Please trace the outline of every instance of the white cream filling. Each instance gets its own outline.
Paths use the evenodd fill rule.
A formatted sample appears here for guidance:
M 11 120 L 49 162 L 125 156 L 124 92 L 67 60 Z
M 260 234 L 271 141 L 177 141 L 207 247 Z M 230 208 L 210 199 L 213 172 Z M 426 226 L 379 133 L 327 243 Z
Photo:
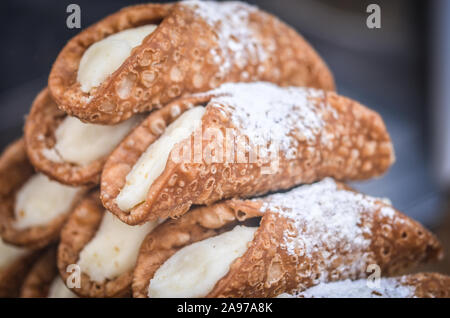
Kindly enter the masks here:
M 45 151 L 44 154 L 48 159 L 57 162 L 63 161 L 83 166 L 88 164 L 110 153 L 138 122 L 141 116 L 135 116 L 119 124 L 111 126 L 100 125 L 85 123 L 74 117 L 68 116 L 61 123 L 55 131 L 56 142 L 54 147 Z
M 148 192 L 152 184 L 163 172 L 171 151 L 176 144 L 189 137 L 197 128 L 201 126 L 201 120 L 206 109 L 201 106 L 197 106 L 183 113 L 180 117 L 167 127 L 165 131 L 156 141 L 151 144 L 141 156 L 126 177 L 126 183 L 119 194 L 116 198 L 116 203 L 121 210 L 126 211 L 130 210 L 135 206 L 145 201 Z
M 152 231 L 159 222 L 148 222 L 139 226 L 131 226 L 126 224 L 121 221 L 111 213 L 106 211 L 99 228 L 95 236 L 83 249 L 80 253 L 78 264 L 83 272 L 87 274 L 93 280 L 100 283 L 107 279 L 114 279 L 127 271 L 132 270 L 135 265 L 141 243 L 147 234 Z
M 71 291 L 64 283 L 64 282 L 60 276 L 58 275 L 53 281 L 50 287 L 49 291 L 48 298 L 78 298 L 78 296 Z
M 17 194 L 15 204 L 15 218 L 14 227 L 18 229 L 24 229 L 33 226 L 43 225 L 48 223 L 58 216 L 68 211 L 81 188 L 67 186 L 51 180 L 42 174 L 38 173 L 31 177 L 22 187 Z
M 203 297 L 209 293 L 214 287 L 217 282 L 228 273 L 230 266 L 235 259 L 243 255 L 247 251 L 248 243 L 252 240 L 257 227 L 236 226 L 233 230 L 211 238 L 192 244 L 181 249 L 169 258 L 156 272 L 150 283 L 148 290 L 148 296 L 152 298 L 182 298 Z
M 28 251 L 26 249 L 17 247 L 6 243 L 0 238 L 0 271 L 1 271 L 6 268 L 21 257 L 25 255 Z
M 132 49 L 140 45 L 146 36 L 152 33 L 157 27 L 157 25 L 145 25 L 139 27 L 125 30 L 109 36 L 91 45 L 82 56 L 77 75 L 77 81 L 80 83 L 82 92 L 88 93 L 92 88 L 97 87 L 109 76 L 118 69 L 131 54 Z

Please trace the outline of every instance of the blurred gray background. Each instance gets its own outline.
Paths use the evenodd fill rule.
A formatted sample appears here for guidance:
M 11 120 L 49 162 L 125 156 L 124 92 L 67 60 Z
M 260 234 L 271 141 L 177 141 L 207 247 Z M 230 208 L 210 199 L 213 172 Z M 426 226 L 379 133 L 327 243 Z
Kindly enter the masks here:
M 398 161 L 387 175 L 380 179 L 354 185 L 359 189 L 373 195 L 389 197 L 397 208 L 433 228 L 439 227 L 445 215 L 445 192 L 450 173 L 450 162 L 445 145 L 449 143 L 450 133 L 447 123 L 450 118 L 448 103 L 449 97 L 446 88 L 450 78 L 449 58 L 450 1 L 443 0 L 425 1 L 397 0 L 372 1 L 358 0 L 260 0 L 251 2 L 276 15 L 295 28 L 308 39 L 327 62 L 334 73 L 339 92 L 357 100 L 381 113 L 392 136 Z M 0 20 L 3 43 L 0 58 L 2 74 L 0 78 L 0 144 L 2 148 L 12 140 L 21 136 L 23 120 L 35 95 L 45 86 L 51 65 L 59 51 L 67 41 L 80 31 L 67 29 L 65 25 L 67 4 L 76 3 L 81 6 L 83 28 L 124 6 L 141 2 L 120 0 L 71 0 L 1 0 L 0 5 Z M 367 16 L 366 9 L 371 2 L 381 6 L 381 29 L 368 29 L 366 25 Z

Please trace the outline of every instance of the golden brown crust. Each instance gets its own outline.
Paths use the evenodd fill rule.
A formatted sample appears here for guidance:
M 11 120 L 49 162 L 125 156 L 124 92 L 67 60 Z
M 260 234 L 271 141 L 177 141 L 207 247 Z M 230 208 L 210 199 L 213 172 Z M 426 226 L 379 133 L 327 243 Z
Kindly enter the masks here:
M 21 288 L 20 297 L 23 298 L 47 298 L 49 293 L 50 287 L 53 281 L 58 274 L 56 263 L 56 247 L 54 246 L 47 249 L 47 250 L 35 263 L 27 275 Z
M 189 5 L 180 3 L 174 5 L 149 4 L 127 7 L 91 26 L 69 41 L 57 58 L 50 73 L 49 86 L 52 95 L 61 109 L 85 121 L 108 124 L 116 123 L 126 119 L 136 112 L 143 112 L 158 108 L 186 93 L 205 91 L 225 82 L 252 81 L 258 80 L 275 82 L 281 85 L 308 86 L 330 90 L 334 89 L 333 77 L 323 61 L 304 39 L 291 28 L 269 14 L 259 10 L 249 12 L 248 27 L 260 41 L 268 57 L 262 63 L 258 59 L 249 61 L 246 65 L 239 65 L 239 61 L 231 61 L 229 70 L 223 76 L 218 76 L 221 63 L 214 62 L 213 51 L 222 52 L 216 31 Z M 89 94 L 82 92 L 77 81 L 77 73 L 81 57 L 90 45 L 114 33 L 148 23 L 159 23 L 158 28 L 144 40 L 142 45 L 134 49 L 131 56 L 107 79 Z
M 15 261 L 6 268 L 0 271 L 0 298 L 10 298 L 19 297 L 21 287 L 28 271 L 29 271 L 33 264 L 40 254 L 41 252 L 37 251 L 31 252 L 21 257 Z
M 64 161 L 56 162 L 50 159 L 45 155 L 45 151 L 53 148 L 56 142 L 55 135 L 56 130 L 67 114 L 58 108 L 56 104 L 52 99 L 47 87 L 36 97 L 26 121 L 24 132 L 27 153 L 30 160 L 35 168 L 49 177 L 61 183 L 73 186 L 91 186 L 99 183 L 101 172 L 107 156 L 97 159 L 90 163 L 82 166 Z
M 415 287 L 415 297 L 422 298 L 450 298 L 450 276 L 445 275 L 437 273 L 416 273 L 418 274 L 406 275 L 401 278 L 401 284 Z
M 251 245 L 245 254 L 231 265 L 230 270 L 227 275 L 218 282 L 208 297 L 274 297 L 282 293 L 311 287 L 321 280 L 332 281 L 365 277 L 367 266 L 371 264 L 379 265 L 382 275 L 390 276 L 401 273 L 421 263 L 435 261 L 442 258 L 442 249 L 438 240 L 418 223 L 397 211 L 394 221 L 389 217 L 382 214 L 380 208 L 372 215 L 364 215 L 362 223 L 371 223 L 371 238 L 372 242 L 368 250 L 370 256 L 360 268 L 352 268 L 359 259 L 350 257 L 344 245 L 337 250 L 327 252 L 337 255 L 335 262 L 327 266 L 325 277 L 321 277 L 322 273 L 319 268 L 324 260 L 320 251 L 309 259 L 300 253 L 298 258 L 288 254 L 281 244 L 271 244 L 269 248 L 263 248 L 273 241 L 280 243 L 284 241 L 284 231 L 289 225 L 290 221 L 285 218 L 280 218 L 274 213 L 266 213 Z M 239 208 L 240 203 L 236 200 L 237 204 L 234 208 Z M 389 247 L 388 253 L 385 247 Z M 403 237 L 405 232 L 407 236 Z
M 314 144 L 300 136 L 294 135 L 298 143 L 295 159 L 288 160 L 285 154 L 281 154 L 277 172 L 266 174 L 262 173 L 263 166 L 258 163 L 208 163 L 202 157 L 202 163 L 176 162 L 170 156 L 163 172 L 150 187 L 145 202 L 128 211 L 121 210 L 114 201 L 125 184 L 126 177 L 143 152 L 174 119 L 170 114 L 178 114 L 193 105 L 205 105 L 211 100 L 211 96 L 198 96 L 182 98 L 153 113 L 119 145 L 107 160 L 102 174 L 101 195 L 103 205 L 127 224 L 136 224 L 159 217 L 176 217 L 186 212 L 192 204 L 210 204 L 219 200 L 236 196 L 248 197 L 282 189 L 287 189 L 295 185 L 314 182 L 325 177 L 332 177 L 339 180 L 359 180 L 377 176 L 385 172 L 394 161 L 394 153 L 390 138 L 382 119 L 379 115 L 356 102 L 332 92 L 324 92 L 323 98 L 309 97 L 318 109 L 327 102 L 332 108 L 322 112 L 325 127 L 323 134 L 327 133 L 333 136 L 331 143 L 325 147 L 319 134 Z M 239 132 L 241 128 L 232 125 L 229 113 L 224 117 L 222 109 L 207 104 L 205 114 L 202 119 L 203 132 L 210 128 L 220 130 L 225 137 L 227 128 L 233 128 Z M 203 138 L 203 150 L 208 147 L 209 140 Z M 195 153 L 194 142 L 188 146 Z M 191 141 L 186 139 L 185 144 Z
M 33 168 L 26 155 L 24 140 L 20 139 L 8 147 L 0 157 L 0 191 L 1 195 L 0 206 L 0 232 L 4 241 L 11 244 L 32 249 L 42 248 L 52 242 L 57 240 L 61 229 L 68 216 L 69 211 L 58 216 L 46 225 L 34 226 L 23 229 L 18 229 L 14 226 L 15 218 L 14 208 L 16 195 L 20 189 L 33 174 Z M 82 189 L 78 197 L 82 196 Z
M 176 252 L 183 247 L 194 243 L 220 234 L 228 230 L 239 221 L 242 222 L 252 218 L 261 217 L 262 213 L 255 209 L 243 212 L 231 209 L 227 203 L 218 203 L 208 207 L 199 207 L 194 209 L 189 213 L 178 219 L 170 219 L 165 222 L 153 230 L 143 241 L 133 275 L 133 281 L 132 288 L 134 297 L 142 298 L 147 297 L 147 290 L 150 280 L 158 268 L 169 258 Z
M 152 143 L 164 132 L 165 128 L 178 118 L 180 114 L 199 102 L 203 101 L 199 98 L 187 98 L 170 104 L 163 108 L 153 112 L 128 136 L 124 139 L 108 158 L 103 170 L 101 180 L 101 199 L 105 207 L 117 216 L 124 222 L 128 224 L 135 224 L 142 223 L 148 214 L 149 206 L 145 203 L 134 208 L 130 214 L 122 212 L 115 202 L 115 199 L 125 184 L 125 178 L 139 158 Z M 161 220 L 167 216 L 161 215 Z
M 94 185 L 99 183 L 101 171 L 106 158 L 100 158 L 85 166 L 81 166 L 65 162 L 56 162 L 49 159 L 44 154 L 46 149 L 50 149 L 55 145 L 56 141 L 54 134 L 58 126 L 68 114 L 58 108 L 56 104 L 52 99 L 47 88 L 46 88 L 40 92 L 33 103 L 31 110 L 27 118 L 24 130 L 24 135 L 26 143 L 26 150 L 31 162 L 36 169 L 46 174 L 48 177 L 64 184 L 76 186 L 83 185 Z
M 312 286 L 321 281 L 335 281 L 349 278 L 354 279 L 366 276 L 366 269 L 369 264 L 377 264 L 384 275 L 392 275 L 419 263 L 438 259 L 442 257 L 442 249 L 436 238 L 419 224 L 397 211 L 393 219 L 380 211 L 386 204 L 380 201 L 376 211 L 366 211 L 361 214 L 361 224 L 371 228 L 371 243 L 367 250 L 348 250 L 348 245 L 353 242 L 342 242 L 336 250 L 327 250 L 326 245 L 319 240 L 317 248 L 312 255 L 307 255 L 303 249 L 295 249 L 295 255 L 289 253 L 285 245 L 286 229 L 295 230 L 291 220 L 271 210 L 265 211 L 258 230 L 244 255 L 233 262 L 228 273 L 218 281 L 207 297 L 274 297 L 283 293 L 301 290 Z M 194 210 L 177 220 L 170 220 L 148 235 L 143 242 L 133 278 L 133 297 L 147 297 L 148 286 L 156 271 L 170 256 L 183 247 L 203 239 L 219 234 L 222 227 L 249 216 L 259 215 L 264 199 L 259 200 L 245 201 L 236 199 Z M 329 262 L 323 257 L 327 254 L 336 256 L 333 262 Z M 201 222 L 206 218 L 212 220 L 223 220 L 220 222 Z M 360 257 L 367 254 L 367 258 L 361 262 Z M 389 246 L 390 250 L 386 253 L 385 246 Z M 202 234 L 192 236 L 191 232 Z M 228 217 L 219 218 L 220 214 Z
M 89 46 L 112 34 L 131 28 L 150 23 L 158 23 L 167 16 L 172 5 L 150 4 L 142 4 L 125 8 L 107 17 L 88 28 L 70 40 L 59 54 L 50 73 L 48 86 L 53 97 L 60 108 L 64 110 L 70 115 L 76 116 L 83 120 L 90 122 L 112 124 L 124 120 L 132 115 L 132 106 L 128 100 L 120 100 L 115 91 L 114 85 L 118 78 L 132 73 L 134 61 L 130 58 L 100 86 L 96 90 L 91 101 L 87 101 L 89 95 L 81 91 L 77 78 L 77 72 L 81 58 Z M 107 104 L 108 99 L 112 100 L 116 104 Z M 137 53 L 135 49 L 133 56 Z M 147 109 L 151 109 L 151 104 Z M 123 110 L 123 114 L 119 115 Z
M 58 257 L 57 261 L 60 274 L 65 280 L 71 275 L 66 270 L 67 266 L 78 263 L 80 253 L 83 249 L 94 237 L 101 223 L 105 210 L 100 201 L 98 191 L 93 191 L 83 199 L 75 208 L 61 232 L 61 240 L 58 249 Z M 80 288 L 72 288 L 71 290 L 80 296 L 85 297 L 127 297 L 131 296 L 131 290 L 132 270 L 122 274 L 114 280 L 106 280 L 102 283 L 95 282 L 85 273 L 81 273 L 81 281 Z

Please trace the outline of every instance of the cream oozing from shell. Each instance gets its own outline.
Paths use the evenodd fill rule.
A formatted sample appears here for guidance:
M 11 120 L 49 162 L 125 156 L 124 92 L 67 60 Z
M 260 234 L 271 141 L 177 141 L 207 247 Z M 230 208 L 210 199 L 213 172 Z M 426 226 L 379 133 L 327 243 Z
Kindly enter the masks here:
M 169 125 L 163 134 L 151 144 L 141 156 L 126 177 L 126 184 L 121 190 L 115 201 L 119 208 L 124 211 L 129 211 L 135 206 L 145 201 L 148 192 L 152 184 L 163 172 L 172 149 L 179 143 L 190 136 L 196 130 L 201 126 L 201 121 L 205 111 L 205 107 L 197 106 L 183 113 L 179 118 Z
M 236 226 L 233 230 L 224 233 L 187 246 L 179 250 L 173 255 L 156 271 L 154 276 L 151 280 L 148 289 L 148 297 L 155 298 L 179 298 L 205 297 L 212 290 L 217 282 L 228 273 L 230 266 L 234 260 L 240 257 L 246 252 L 249 242 L 251 242 L 257 229 L 256 227 Z
M 17 247 L 9 244 L 5 242 L 0 238 L 0 272 L 4 269 L 6 268 L 21 257 L 28 253 L 26 249 Z
M 60 276 L 58 275 L 59 276 L 55 277 L 49 289 L 49 293 L 47 297 L 50 298 L 78 298 L 78 296 L 71 291 L 64 283 L 64 282 Z
M 85 123 L 74 117 L 68 116 L 61 123 L 55 131 L 55 136 L 56 142 L 53 148 L 49 149 L 44 149 L 44 154 L 47 158 L 55 162 L 67 162 L 82 166 L 87 165 L 98 159 L 109 154 L 139 121 L 142 116 L 135 116 L 119 124 L 110 126 Z
M 51 180 L 43 174 L 38 173 L 33 176 L 21 187 L 16 196 L 15 207 L 15 218 L 14 227 L 18 229 L 23 229 L 34 226 L 38 226 L 47 224 L 60 215 L 69 211 L 77 195 L 80 191 L 80 187 L 73 187 L 61 184 Z
M 142 41 L 156 29 L 157 25 L 151 24 L 125 30 L 109 36 L 91 45 L 84 53 L 81 59 L 77 75 L 77 80 L 80 84 L 82 92 L 89 93 L 95 87 L 97 87 L 121 66 L 130 55 L 133 48 L 141 45 Z
M 145 236 L 155 228 L 158 222 L 148 222 L 142 225 L 132 226 L 126 224 L 122 222 L 111 213 L 106 211 L 99 228 L 93 239 L 84 247 L 80 253 L 78 263 L 82 272 L 87 274 L 91 280 L 101 283 L 107 279 L 111 280 L 132 269 L 135 265 L 141 243 Z

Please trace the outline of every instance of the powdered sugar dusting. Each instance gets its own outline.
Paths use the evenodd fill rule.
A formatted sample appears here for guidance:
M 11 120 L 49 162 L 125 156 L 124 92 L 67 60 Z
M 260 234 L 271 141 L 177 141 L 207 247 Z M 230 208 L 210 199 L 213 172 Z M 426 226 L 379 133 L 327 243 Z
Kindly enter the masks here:
M 227 83 L 214 90 L 207 93 L 215 95 L 208 104 L 212 107 L 218 107 L 230 114 L 233 124 L 240 129 L 240 133 L 247 136 L 255 146 L 265 146 L 269 144 L 276 143 L 280 150 L 286 153 L 298 147 L 298 140 L 304 140 L 310 143 L 315 143 L 321 133 L 320 142 L 326 144 L 329 140 L 329 136 L 324 130 L 325 124 L 321 114 L 327 110 L 338 116 L 333 111 L 332 107 L 325 103 L 321 103 L 314 99 L 324 99 L 323 91 L 307 88 L 290 87 L 282 88 L 270 83 L 260 82 L 254 83 Z
M 321 281 L 326 281 L 328 276 L 328 269 L 333 267 L 337 258 L 339 266 L 334 269 L 338 272 L 358 274 L 365 271 L 365 267 L 373 256 L 369 252 L 373 214 L 385 206 L 382 202 L 375 198 L 351 191 L 340 189 L 334 180 L 329 177 L 315 184 L 301 186 L 286 193 L 273 194 L 257 200 L 263 200 L 261 212 L 271 211 L 291 220 L 293 227 L 286 229 L 284 233 L 284 240 L 281 247 L 286 249 L 289 254 L 301 256 L 314 260 L 320 257 L 319 272 L 324 275 L 320 276 Z M 395 216 L 393 211 L 386 210 L 387 216 Z
M 225 75 L 231 69 L 232 65 L 237 64 L 243 68 L 249 63 L 258 64 L 267 59 L 267 55 L 261 42 L 249 26 L 249 14 L 257 10 L 257 8 L 241 2 L 227 1 L 229 2 L 219 3 L 211 1 L 198 1 L 190 0 L 182 3 L 194 8 L 194 12 L 203 18 L 216 32 L 218 39 L 218 49 L 212 49 L 210 53 L 212 54 L 214 63 L 219 64 L 219 75 Z
M 412 298 L 415 294 L 415 290 L 414 286 L 402 285 L 402 278 L 381 278 L 379 281 L 379 286 L 373 286 L 366 279 L 362 279 L 354 281 L 349 280 L 327 283 L 323 283 L 308 289 L 303 292 L 295 294 L 283 294 L 279 296 L 288 298 L 292 297 L 319 298 Z
M 393 218 L 395 214 L 395 212 L 393 208 L 388 206 L 386 206 L 382 208 L 381 211 L 382 214 L 387 217 Z
M 370 240 L 364 237 L 365 233 L 370 234 L 370 229 L 361 225 L 361 217 L 364 212 L 375 211 L 378 207 L 375 198 L 368 197 L 361 194 L 350 191 L 338 189 L 334 179 L 328 178 L 320 182 L 299 187 L 286 193 L 270 195 L 265 198 L 261 211 L 270 210 L 293 220 L 296 229 L 299 233 L 297 234 L 285 231 L 286 247 L 291 254 L 295 254 L 295 250 L 301 246 L 306 254 L 312 254 L 321 245 L 326 245 L 328 250 L 334 250 L 343 242 L 348 242 L 348 250 L 356 248 L 360 250 L 365 249 L 370 245 Z

